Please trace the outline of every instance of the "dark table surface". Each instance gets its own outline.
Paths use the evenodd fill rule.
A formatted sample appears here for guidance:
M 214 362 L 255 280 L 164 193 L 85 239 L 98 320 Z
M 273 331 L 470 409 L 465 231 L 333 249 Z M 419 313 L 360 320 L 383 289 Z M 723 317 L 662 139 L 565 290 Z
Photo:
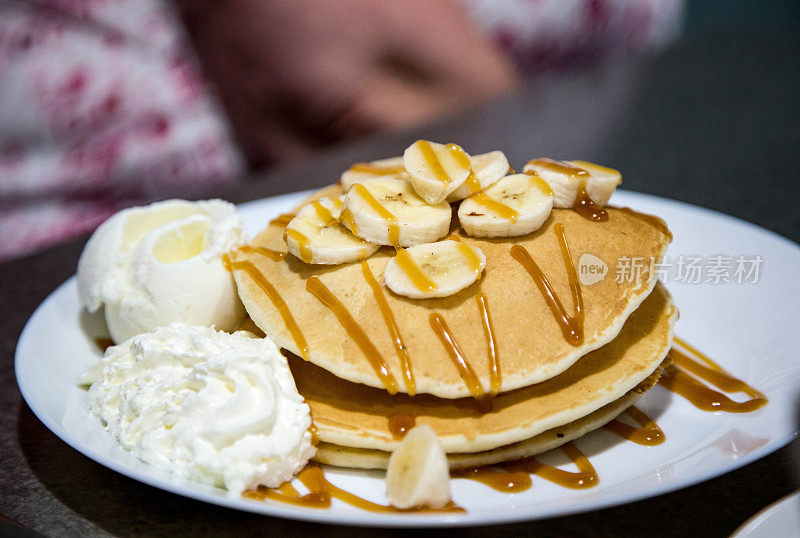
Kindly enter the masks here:
M 536 82 L 517 94 L 467 112 L 457 118 L 415 132 L 382 136 L 334 149 L 304 162 L 274 170 L 222 196 L 239 202 L 331 183 L 353 161 L 398 154 L 415 137 L 459 141 L 470 153 L 502 148 L 516 167 L 532 156 L 582 159 L 609 164 L 623 171 L 625 188 L 686 201 L 748 220 L 800 242 L 800 34 L 791 28 L 771 27 L 721 28 L 690 36 L 656 57 L 638 62 Z M 216 507 L 166 493 L 112 472 L 78 453 L 50 433 L 34 416 L 20 396 L 13 374 L 14 347 L 25 322 L 42 299 L 73 273 L 85 238 L 20 260 L 0 264 L 0 297 L 3 305 L 0 332 L 0 514 L 44 534 L 61 536 L 210 534 L 225 535 L 324 533 L 345 536 L 399 531 L 332 527 L 274 519 Z M 459 535 L 618 535 L 726 536 L 759 509 L 800 487 L 800 442 L 795 441 L 787 447 L 745 467 L 693 487 L 639 502 L 583 514 L 505 526 L 453 530 Z M 18 527 L 0 517 L 0 535 Z

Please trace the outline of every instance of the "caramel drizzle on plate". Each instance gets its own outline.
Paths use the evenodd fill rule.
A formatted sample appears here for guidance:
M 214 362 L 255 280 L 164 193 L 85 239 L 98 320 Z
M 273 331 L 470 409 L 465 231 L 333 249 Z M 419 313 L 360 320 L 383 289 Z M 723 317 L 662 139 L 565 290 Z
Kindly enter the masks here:
M 440 340 L 450 358 L 473 397 L 479 402 L 486 402 L 485 393 L 481 384 L 475 372 L 468 362 L 461 348 L 442 315 L 437 313 L 431 313 L 429 317 L 429 323 L 434 332 Z
M 672 366 L 667 369 L 659 381 L 662 386 L 684 397 L 697 408 L 706 411 L 724 411 L 734 413 L 745 413 L 755 411 L 768 403 L 767 396 L 745 382 L 732 376 L 719 365 L 698 350 L 676 337 L 674 341 L 692 353 L 698 360 L 674 348 L 669 351 L 669 356 L 672 360 Z M 743 393 L 751 399 L 741 402 L 735 401 L 724 394 L 711 388 L 708 384 L 727 393 Z
M 395 414 L 388 417 L 387 421 L 389 429 L 394 439 L 399 440 L 405 437 L 408 432 L 415 427 L 416 423 L 415 417 L 409 414 Z
M 520 245 L 514 245 L 511 249 L 511 254 L 528 272 L 544 298 L 561 330 L 566 341 L 575 346 L 582 344 L 584 337 L 584 307 L 581 289 L 567 241 L 563 224 L 557 223 L 554 228 L 555 234 L 557 235 L 571 290 L 574 308 L 574 314 L 568 314 L 557 294 L 537 263 L 533 259 L 525 248 Z
M 364 354 L 376 374 L 390 394 L 396 394 L 398 390 L 398 385 L 385 360 L 361 327 L 354 319 L 348 310 L 334 294 L 316 277 L 310 277 L 306 282 L 306 289 L 332 311 L 348 334 L 353 339 Z
M 532 484 L 530 475 L 534 475 L 567 488 L 576 489 L 584 489 L 593 487 L 597 485 L 599 478 L 593 466 L 586 456 L 572 443 L 568 442 L 558 448 L 579 468 L 577 472 L 567 471 L 541 463 L 534 457 L 504 463 L 494 466 L 471 468 L 457 471 L 453 473 L 453 478 L 465 478 L 481 482 L 499 491 L 507 493 L 513 493 L 528 490 Z
M 573 489 L 584 489 L 593 487 L 597 485 L 599 478 L 593 466 L 586 456 L 572 443 L 569 442 L 559 447 L 578 468 L 578 472 L 571 472 L 541 463 L 533 457 L 503 465 L 510 470 L 525 471 L 561 486 Z
M 628 415 L 640 425 L 638 428 L 616 419 L 614 419 L 602 427 L 625 439 L 640 445 L 649 446 L 653 446 L 661 444 L 665 441 L 665 435 L 662 429 L 646 414 L 635 406 L 631 406 L 624 412 Z
M 223 263 L 228 271 L 241 270 L 248 274 L 252 280 L 256 283 L 267 296 L 278 311 L 280 315 L 303 359 L 308 360 L 308 345 L 303 334 L 284 300 L 275 288 L 256 267 L 255 265 L 248 261 L 232 261 L 226 254 L 223 258 Z
M 333 497 L 359 509 L 372 512 L 385 513 L 456 512 L 465 512 L 465 510 L 451 502 L 441 509 L 433 509 L 419 506 L 404 510 L 391 506 L 374 503 L 336 486 L 327 480 L 321 467 L 315 464 L 308 464 L 296 477 L 310 492 L 302 495 L 288 482 L 275 489 L 260 487 L 255 490 L 247 491 L 242 495 L 246 498 L 260 501 L 266 499 L 308 508 L 330 508 Z
M 372 273 L 366 260 L 362 260 L 361 265 L 362 273 L 367 283 L 371 288 L 376 301 L 378 304 L 385 322 L 388 329 L 400 363 L 407 392 L 411 396 L 416 395 L 416 386 L 410 357 L 393 313 L 384 294 L 381 286 L 377 281 Z

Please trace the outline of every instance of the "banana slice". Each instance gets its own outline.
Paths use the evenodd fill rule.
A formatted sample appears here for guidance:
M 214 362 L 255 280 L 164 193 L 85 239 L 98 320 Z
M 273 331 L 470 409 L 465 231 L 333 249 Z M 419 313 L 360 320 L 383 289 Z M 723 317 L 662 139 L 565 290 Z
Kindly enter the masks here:
M 346 195 L 340 221 L 354 234 L 372 243 L 384 245 L 409 246 L 436 241 L 448 233 L 452 213 L 449 205 L 445 201 L 435 205 L 430 205 L 417 195 L 407 181 L 388 178 L 374 178 L 353 185 Z
M 462 229 L 469 235 L 476 237 L 508 237 L 525 235 L 539 229 L 548 218 L 553 207 L 553 192 L 547 184 L 536 175 L 522 174 L 515 174 L 504 177 L 484 190 L 462 201 L 457 213 Z
M 545 158 L 530 160 L 524 167 L 523 172 L 537 174 L 554 190 L 554 208 L 573 208 L 582 188 L 595 203 L 601 206 L 605 206 L 621 181 L 621 175 L 619 171 L 584 161 L 557 161 Z
M 472 284 L 479 278 L 486 264 L 486 257 L 480 249 L 458 241 L 447 240 L 439 242 L 419 245 L 406 249 L 398 249 L 396 256 L 388 262 L 384 272 L 384 284 L 396 294 L 416 299 L 443 297 L 452 295 Z
M 461 147 L 455 144 L 440 144 L 422 140 L 418 140 L 406 149 L 403 156 L 403 162 L 410 181 L 417 194 L 430 204 L 438 204 L 446 199 L 448 195 L 465 183 L 471 172 L 471 163 L 468 155 Z
M 376 252 L 380 246 L 368 242 L 354 235 L 337 221 L 343 205 L 342 200 L 323 197 L 303 207 L 287 225 L 285 235 L 288 251 L 306 263 L 332 265 L 350 262 L 365 258 Z
M 472 173 L 464 183 L 447 196 L 447 201 L 452 203 L 466 198 L 473 194 L 483 190 L 509 173 L 510 165 L 504 153 L 500 151 L 491 151 L 493 152 L 470 156 L 470 160 Z
M 399 156 L 390 158 L 363 163 L 358 163 L 354 164 L 346 171 L 341 174 L 340 179 L 340 184 L 346 192 L 355 183 L 363 182 L 365 180 L 380 177 L 385 177 L 401 179 L 408 179 L 403 163 L 403 157 Z
M 392 505 L 401 509 L 407 509 L 417 507 L 443 508 L 451 500 L 450 481 L 447 457 L 440 445 L 434 432 L 428 425 L 419 425 L 410 430 L 390 457 L 386 475 L 387 496 Z

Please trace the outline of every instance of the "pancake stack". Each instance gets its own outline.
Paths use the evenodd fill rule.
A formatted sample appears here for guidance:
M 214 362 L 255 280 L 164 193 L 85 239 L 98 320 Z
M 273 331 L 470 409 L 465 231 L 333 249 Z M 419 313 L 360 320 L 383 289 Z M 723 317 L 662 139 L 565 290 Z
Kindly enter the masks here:
M 539 230 L 517 237 L 483 238 L 466 235 L 453 218 L 448 238 L 482 250 L 486 260 L 481 279 L 451 296 L 419 300 L 397 295 L 384 286 L 383 274 L 396 249 L 383 245 L 364 260 L 334 265 L 312 265 L 286 252 L 285 219 L 274 220 L 245 248 L 230 256 L 240 297 L 254 323 L 285 350 L 298 390 L 308 402 L 319 442 L 316 460 L 326 464 L 365 469 L 386 468 L 390 454 L 401 442 L 403 423 L 426 424 L 434 430 L 453 470 L 534 456 L 579 437 L 607 423 L 631 405 L 657 382 L 671 343 L 677 311 L 652 266 L 662 259 L 672 237 L 662 220 L 624 208 L 605 207 L 606 219 L 598 223 L 569 208 L 554 208 Z M 618 278 L 614 271 L 620 260 L 644 260 L 635 278 Z M 594 279 L 582 278 L 583 259 L 606 266 L 606 273 Z M 301 206 L 321 197 L 336 198 L 345 191 L 338 185 L 324 189 Z

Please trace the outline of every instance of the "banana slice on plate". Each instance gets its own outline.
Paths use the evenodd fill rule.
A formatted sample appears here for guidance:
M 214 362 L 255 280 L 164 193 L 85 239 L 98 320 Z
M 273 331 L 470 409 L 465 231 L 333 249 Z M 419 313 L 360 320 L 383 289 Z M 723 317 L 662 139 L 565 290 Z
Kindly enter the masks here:
M 352 165 L 349 169 L 341 174 L 340 179 L 340 184 L 346 192 L 354 183 L 364 182 L 362 181 L 379 177 L 384 177 L 402 179 L 407 179 L 402 156 L 368 162 L 356 163 Z
M 510 165 L 504 153 L 500 151 L 492 151 L 492 152 L 470 156 L 472 175 L 459 187 L 447 196 L 447 201 L 452 203 L 466 198 L 473 194 L 483 190 L 509 173 Z
M 384 284 L 396 294 L 416 299 L 444 297 L 454 294 L 475 282 L 480 276 L 486 265 L 486 257 L 480 249 L 458 241 L 447 240 L 439 242 L 419 245 L 405 249 L 398 249 L 395 257 L 387 263 L 384 273 Z
M 575 160 L 571 161 L 560 161 L 544 158 L 530 160 L 522 170 L 527 173 L 534 173 L 540 176 L 554 191 L 554 208 L 572 208 L 579 197 L 580 191 L 583 187 L 592 201 L 601 206 L 605 206 L 621 181 L 621 175 L 619 171 L 584 161 Z
M 403 162 L 411 184 L 418 195 L 430 204 L 438 204 L 445 200 L 448 195 L 465 183 L 471 172 L 471 164 L 469 156 L 461 147 L 455 144 L 440 144 L 423 140 L 418 140 L 406 149 L 403 156 Z
M 462 229 L 469 235 L 476 237 L 508 237 L 525 235 L 539 229 L 548 218 L 553 207 L 553 192 L 547 184 L 536 175 L 522 174 L 515 174 L 504 177 L 484 190 L 462 201 L 457 213 Z
M 389 178 L 374 178 L 353 185 L 345 196 L 344 203 L 340 220 L 352 233 L 372 243 L 383 245 L 408 246 L 435 241 L 443 237 L 448 233 L 452 212 L 450 206 L 445 201 L 435 205 L 430 205 L 418 195 L 407 181 Z
M 407 509 L 417 507 L 443 508 L 451 500 L 450 479 L 447 457 L 440 444 L 434 431 L 427 425 L 419 425 L 409 431 L 390 457 L 386 475 L 387 496 L 392 505 L 401 509 Z
M 337 221 L 343 205 L 342 200 L 323 197 L 303 207 L 286 227 L 285 235 L 288 251 L 306 263 L 332 265 L 351 262 L 368 257 L 378 250 L 379 246 L 368 242 L 354 235 Z

